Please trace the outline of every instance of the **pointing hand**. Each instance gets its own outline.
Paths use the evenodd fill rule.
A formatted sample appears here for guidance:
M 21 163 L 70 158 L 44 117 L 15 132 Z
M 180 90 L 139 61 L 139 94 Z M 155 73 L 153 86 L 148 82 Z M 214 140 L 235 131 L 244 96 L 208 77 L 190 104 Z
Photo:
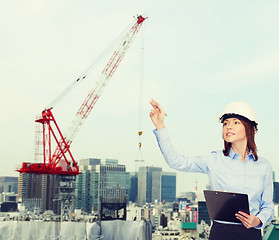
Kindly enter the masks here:
M 153 98 L 150 100 L 150 104 L 151 104 L 153 108 L 150 113 L 150 117 L 157 130 L 159 130 L 163 128 L 165 128 L 164 120 L 166 115 L 163 109 L 158 102 L 156 102 Z

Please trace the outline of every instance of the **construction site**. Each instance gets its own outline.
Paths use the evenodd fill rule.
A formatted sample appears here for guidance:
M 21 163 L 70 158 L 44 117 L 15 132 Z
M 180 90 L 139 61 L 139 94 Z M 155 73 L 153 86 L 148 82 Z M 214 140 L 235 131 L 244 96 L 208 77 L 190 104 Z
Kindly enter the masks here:
M 121 38 L 120 42 L 96 81 L 93 87 L 89 92 L 84 101 L 78 110 L 68 129 L 67 133 L 62 133 L 52 111 L 56 101 L 68 93 L 78 83 L 88 77 L 94 66 L 90 67 L 78 78 L 47 108 L 43 109 L 41 115 L 36 117 L 35 156 L 34 162 L 23 162 L 21 167 L 15 170 L 19 173 L 19 183 L 18 200 L 22 206 L 28 209 L 36 209 L 41 213 L 52 212 L 56 217 L 49 218 L 53 223 L 35 222 L 28 222 L 14 221 L 1 224 L 0 235 L 0 239 L 95 239 L 150 239 L 151 235 L 151 231 L 146 231 L 149 226 L 145 221 L 133 222 L 126 221 L 126 205 L 127 201 L 123 192 L 112 198 L 98 192 L 98 203 L 95 209 L 95 217 L 92 224 L 88 222 L 80 223 L 73 223 L 76 176 L 81 173 L 78 165 L 70 149 L 72 143 L 79 130 L 97 102 L 109 81 L 113 76 L 140 29 L 147 17 L 137 15 L 135 21 L 129 29 Z M 141 147 L 141 143 L 139 143 L 139 152 Z M 126 228 L 130 229 L 128 235 Z M 142 133 L 143 132 L 139 132 L 139 137 Z M 123 214 L 119 214 L 121 210 Z
M 239 219 L 238 225 L 258 229 L 263 240 L 279 239 L 279 166 L 276 153 L 279 131 L 276 127 L 279 117 L 277 109 L 279 84 L 278 80 L 279 32 L 274 26 L 278 19 L 279 2 L 210 1 L 116 1 L 96 2 L 15 0 L 1 2 L 1 78 L 0 91 L 1 113 L 0 224 L 0 240 L 79 240 L 208 240 L 215 220 L 209 213 L 203 190 L 240 193 L 248 195 L 248 216 L 255 216 L 253 223 L 246 225 Z M 242 158 L 243 167 L 241 171 L 218 164 L 209 166 L 206 157 L 210 155 L 214 160 L 219 152 L 222 159 L 236 159 L 239 152 L 226 143 L 226 139 L 233 139 L 236 135 L 233 131 L 224 133 L 224 121 L 228 119 L 220 117 L 221 109 L 230 101 L 241 101 L 251 103 L 259 117 L 251 131 L 257 134 L 252 153 L 249 144 L 243 144 L 247 150 Z M 258 160 L 265 159 L 269 170 L 249 168 L 248 163 L 262 163 Z M 270 204 L 268 219 L 260 218 L 266 202 Z M 192 166 L 185 166 L 183 159 L 203 161 L 202 167 L 195 162 Z M 252 199 L 248 190 L 264 193 Z M 257 156 L 254 162 L 243 157 L 249 152 L 249 157 Z M 262 177 L 254 176 L 255 182 L 248 177 L 257 174 L 258 169 Z M 156 125 L 154 121 L 159 115 L 163 121 Z M 232 111 L 227 113 L 237 117 L 242 115 Z M 244 113 L 242 121 L 251 120 Z M 166 153 L 173 147 L 175 152 Z

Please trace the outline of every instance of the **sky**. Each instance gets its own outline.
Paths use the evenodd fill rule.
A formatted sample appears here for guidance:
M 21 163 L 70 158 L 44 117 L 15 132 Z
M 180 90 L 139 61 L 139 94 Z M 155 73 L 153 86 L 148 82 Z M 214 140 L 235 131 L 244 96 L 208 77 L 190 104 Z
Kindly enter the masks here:
M 65 133 L 79 107 L 98 78 L 107 61 L 117 46 L 107 49 L 116 39 L 136 21 L 134 17 L 139 13 L 148 18 L 89 116 L 71 145 L 71 151 L 77 161 L 83 158 L 101 158 L 118 159 L 120 164 L 126 165 L 128 171 L 134 171 L 140 166 L 158 166 L 169 172 L 177 172 L 177 193 L 194 190 L 196 181 L 200 192 L 208 182 L 208 177 L 202 174 L 178 172 L 168 167 L 159 150 L 153 132 L 154 127 L 149 118 L 150 105 L 149 100 L 154 97 L 162 106 L 167 114 L 166 124 L 174 146 L 182 154 L 192 156 L 209 154 L 212 150 L 222 150 L 221 126 L 218 120 L 218 116 L 230 101 L 245 101 L 253 106 L 259 116 L 259 131 L 256 136 L 259 155 L 267 159 L 271 164 L 279 182 L 279 161 L 277 153 L 279 130 L 277 126 L 279 118 L 278 106 L 279 72 L 279 30 L 277 26 L 279 19 L 279 1 L 272 0 L 267 2 L 256 0 L 252 1 L 182 0 L 168 1 L 128 0 L 116 1 L 30 0 L 22 0 L 0 1 L 0 97 L 1 115 L 0 176 L 18 176 L 14 169 L 24 162 L 34 162 L 35 117 L 39 114 L 94 62 L 106 51 L 108 57 L 101 61 L 91 74 L 52 109 L 60 128 Z M 139 141 L 143 142 L 141 152 L 145 163 L 135 163 L 139 153 L 138 146 Z M 138 131 L 144 131 L 139 140 Z

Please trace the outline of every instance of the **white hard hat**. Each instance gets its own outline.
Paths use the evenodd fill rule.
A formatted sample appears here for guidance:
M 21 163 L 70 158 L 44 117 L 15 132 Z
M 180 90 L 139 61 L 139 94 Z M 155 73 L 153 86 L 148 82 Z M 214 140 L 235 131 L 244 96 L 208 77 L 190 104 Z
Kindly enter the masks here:
M 257 115 L 255 111 L 249 104 L 245 102 L 237 101 L 238 102 L 233 102 L 227 105 L 224 110 L 222 114 L 219 115 L 219 119 L 221 123 L 222 122 L 227 118 L 232 117 L 241 117 L 247 120 L 247 119 L 255 123 L 255 127 L 257 130 L 258 120 Z

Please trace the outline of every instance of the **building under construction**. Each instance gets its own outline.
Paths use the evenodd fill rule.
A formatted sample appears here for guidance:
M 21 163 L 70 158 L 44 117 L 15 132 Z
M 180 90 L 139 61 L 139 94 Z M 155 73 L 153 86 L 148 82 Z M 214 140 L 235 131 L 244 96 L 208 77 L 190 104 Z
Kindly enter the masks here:
M 59 187 L 60 177 L 59 175 L 43 174 L 35 174 L 21 173 L 19 179 L 19 185 L 18 200 L 30 211 L 34 211 L 35 209 L 40 210 L 41 214 L 47 210 L 52 210 L 56 214 L 61 214 L 61 205 L 59 199 Z

